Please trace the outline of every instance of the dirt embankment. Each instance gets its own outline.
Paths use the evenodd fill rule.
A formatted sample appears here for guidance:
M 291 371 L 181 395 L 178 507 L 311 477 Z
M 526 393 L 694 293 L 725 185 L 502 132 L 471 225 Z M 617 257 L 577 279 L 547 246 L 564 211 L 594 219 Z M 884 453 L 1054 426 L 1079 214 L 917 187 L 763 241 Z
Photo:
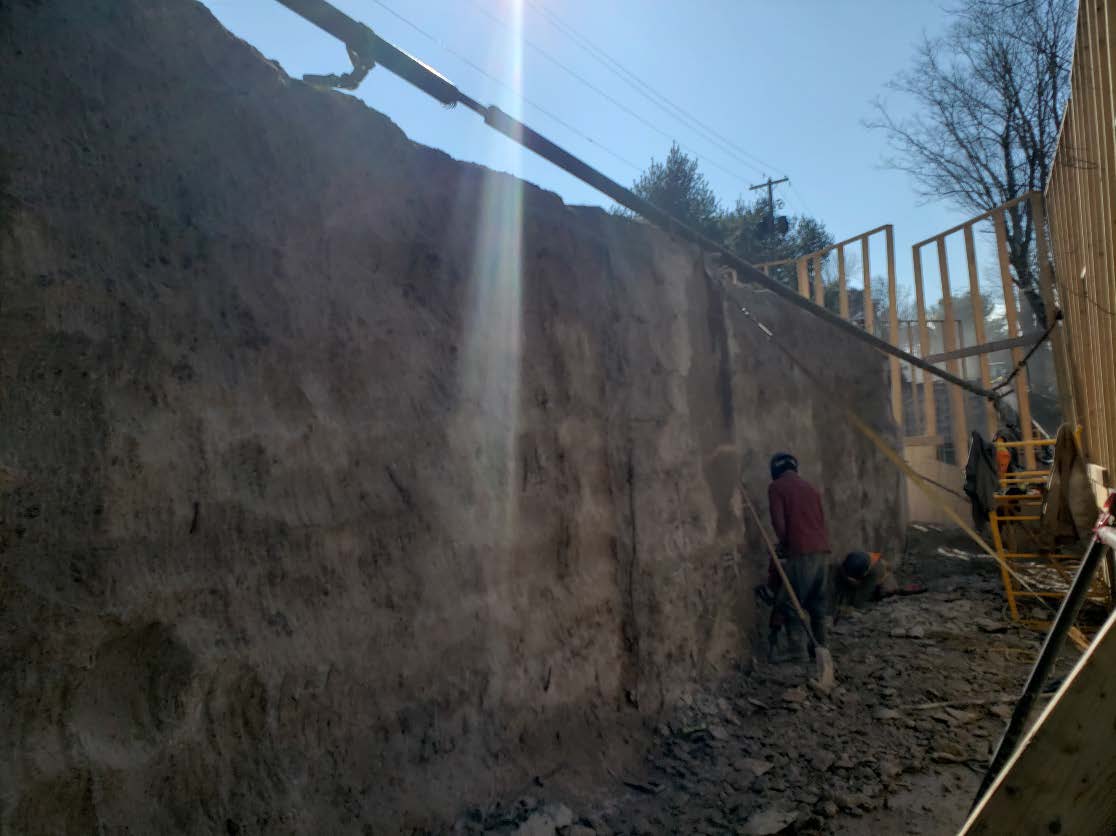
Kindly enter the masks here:
M 600 750 L 624 757 L 682 693 L 747 657 L 756 619 L 749 588 L 763 570 L 734 491 L 738 472 L 761 492 L 769 453 L 790 448 L 825 491 L 836 547 L 892 547 L 899 533 L 900 483 L 888 464 L 835 419 L 831 405 L 726 308 L 696 252 L 643 225 L 563 204 L 555 195 L 410 143 L 388 119 L 347 96 L 310 90 L 228 34 L 192 0 L 15 0 L 0 7 L 1 88 L 6 92 L 0 131 L 0 768 L 2 826 L 14 832 L 350 832 L 432 825 L 453 817 L 464 801 L 509 792 L 535 774 L 600 775 Z M 757 293 L 752 309 L 886 431 L 882 360 Z

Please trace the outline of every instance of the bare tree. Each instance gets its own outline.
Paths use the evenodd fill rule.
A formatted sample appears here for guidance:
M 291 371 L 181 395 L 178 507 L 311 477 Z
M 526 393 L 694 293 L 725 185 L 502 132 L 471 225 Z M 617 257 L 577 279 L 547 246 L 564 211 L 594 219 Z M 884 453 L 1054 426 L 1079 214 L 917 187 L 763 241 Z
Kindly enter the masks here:
M 885 164 L 911 174 L 923 198 L 946 200 L 977 215 L 1029 191 L 1045 187 L 1068 94 L 1076 5 L 1072 0 L 961 0 L 948 31 L 939 38 L 924 37 L 911 67 L 887 86 L 917 104 L 911 115 L 901 114 L 881 98 L 874 102 L 875 116 L 865 124 L 886 132 L 893 154 Z M 1033 220 L 1026 200 L 1007 212 L 1006 234 L 1013 279 L 1029 303 L 1038 324 L 1046 320 L 1037 278 Z

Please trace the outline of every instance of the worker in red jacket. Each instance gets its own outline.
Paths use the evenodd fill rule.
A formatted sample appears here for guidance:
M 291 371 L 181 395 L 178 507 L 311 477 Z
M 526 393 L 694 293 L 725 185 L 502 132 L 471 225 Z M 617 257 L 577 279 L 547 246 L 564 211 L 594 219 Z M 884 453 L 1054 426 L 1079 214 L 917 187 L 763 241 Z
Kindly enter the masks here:
M 768 491 L 771 520 L 779 545 L 779 551 L 786 574 L 803 610 L 809 616 L 811 632 L 819 645 L 825 647 L 828 579 L 828 557 L 830 547 L 820 495 L 815 488 L 798 474 L 798 460 L 790 453 L 777 453 L 770 461 L 771 482 Z M 779 620 L 786 624 L 787 648 L 782 651 L 772 647 L 772 662 L 806 661 L 807 655 L 805 632 L 784 588 L 780 587 L 775 596 L 775 607 Z

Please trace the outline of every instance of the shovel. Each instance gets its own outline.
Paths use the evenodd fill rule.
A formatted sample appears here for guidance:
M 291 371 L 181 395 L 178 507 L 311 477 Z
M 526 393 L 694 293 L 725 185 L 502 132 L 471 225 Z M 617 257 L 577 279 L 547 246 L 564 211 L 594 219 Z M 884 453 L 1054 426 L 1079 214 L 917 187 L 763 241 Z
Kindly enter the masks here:
M 772 561 L 781 579 L 782 583 L 815 651 L 815 658 L 817 678 L 813 683 L 821 690 L 827 693 L 835 687 L 835 671 L 832 656 L 828 649 L 818 644 L 811 631 L 808 619 L 777 555 L 774 543 L 764 527 L 758 514 L 746 491 L 742 487 L 741 492 L 744 501 L 752 515 L 768 549 Z

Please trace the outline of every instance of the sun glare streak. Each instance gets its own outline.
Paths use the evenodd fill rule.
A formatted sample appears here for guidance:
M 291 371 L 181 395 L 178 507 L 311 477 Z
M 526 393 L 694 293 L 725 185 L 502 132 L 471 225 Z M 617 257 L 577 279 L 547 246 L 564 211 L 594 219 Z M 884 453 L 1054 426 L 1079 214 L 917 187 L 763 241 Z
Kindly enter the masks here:
M 510 548 L 516 534 L 518 481 L 516 477 L 521 364 L 522 240 L 522 183 L 512 177 L 490 172 L 484 179 L 476 222 L 474 251 L 469 279 L 470 301 L 461 371 L 463 388 L 477 416 L 471 428 L 474 473 L 482 510 L 477 522 L 491 526 L 494 547 Z M 513 3 L 515 36 L 510 39 L 508 56 L 517 93 L 522 91 L 522 1 Z M 515 172 L 519 170 L 521 148 L 496 137 L 504 169 Z

